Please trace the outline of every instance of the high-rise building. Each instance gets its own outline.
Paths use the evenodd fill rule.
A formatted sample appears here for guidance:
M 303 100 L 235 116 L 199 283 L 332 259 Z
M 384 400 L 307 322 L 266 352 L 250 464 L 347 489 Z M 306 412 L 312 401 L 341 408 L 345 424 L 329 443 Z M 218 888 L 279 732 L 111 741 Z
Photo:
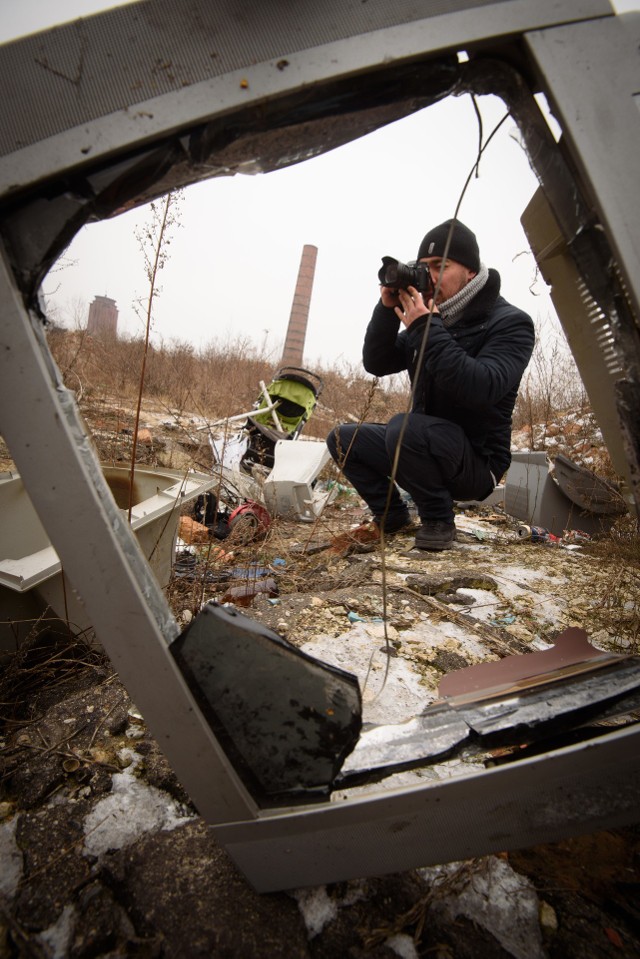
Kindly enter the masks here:
M 94 301 L 90 304 L 87 327 L 87 332 L 92 335 L 109 336 L 117 337 L 118 310 L 114 300 L 105 296 L 95 296 Z
M 318 248 L 312 245 L 305 245 L 303 249 L 292 307 L 281 361 L 282 365 L 302 367 L 305 340 Z

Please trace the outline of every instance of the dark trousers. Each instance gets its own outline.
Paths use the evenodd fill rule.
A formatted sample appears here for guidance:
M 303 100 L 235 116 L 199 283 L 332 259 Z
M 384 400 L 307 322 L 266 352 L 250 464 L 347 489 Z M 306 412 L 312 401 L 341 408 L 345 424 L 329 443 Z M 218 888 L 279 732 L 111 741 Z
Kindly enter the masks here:
M 368 505 L 376 519 L 381 520 L 389 503 L 387 522 L 391 523 L 406 514 L 406 508 L 397 486 L 411 495 L 422 521 L 435 520 L 454 523 L 453 500 L 481 499 L 489 495 L 495 484 L 486 459 L 476 453 L 462 429 L 456 424 L 442 418 L 412 413 L 395 415 L 387 425 L 374 423 L 346 424 L 335 428 L 327 438 L 328 449 L 345 476 Z M 394 486 L 389 484 L 399 440 L 401 444 Z

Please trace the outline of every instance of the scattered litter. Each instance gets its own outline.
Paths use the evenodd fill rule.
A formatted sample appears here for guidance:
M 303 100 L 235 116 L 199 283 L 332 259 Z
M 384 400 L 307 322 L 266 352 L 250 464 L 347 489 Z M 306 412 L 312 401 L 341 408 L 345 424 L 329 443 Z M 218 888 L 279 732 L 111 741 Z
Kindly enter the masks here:
M 564 530 L 561 538 L 564 545 L 572 544 L 580 544 L 591 541 L 591 536 L 584 531 L 571 529 L 573 530 Z
M 350 622 L 354 623 L 355 622 L 365 622 L 366 620 L 353 611 L 349 611 L 347 615 Z
M 247 500 L 230 513 L 228 525 L 230 532 L 234 532 L 237 538 L 239 533 L 243 542 L 250 542 L 265 535 L 271 524 L 271 517 L 267 509 L 259 503 L 252 500 Z
M 484 541 L 486 538 L 486 533 L 479 529 L 474 529 L 468 534 L 473 536 L 480 541 Z
M 353 611 L 349 611 L 347 615 L 348 618 L 351 623 L 379 623 L 383 622 L 382 618 L 378 616 L 370 617 L 363 617 Z
M 192 571 L 197 566 L 197 557 L 192 553 L 186 550 L 182 551 L 176 556 L 173 569 L 175 575 L 182 576 Z
M 241 585 L 228 588 L 220 600 L 221 603 L 231 603 L 238 606 L 247 607 L 251 605 L 252 601 L 257 594 L 267 594 L 271 597 L 277 596 L 278 588 L 275 580 L 270 577 L 263 577 Z
M 197 556 L 185 550 L 178 553 L 173 566 L 173 575 L 178 579 L 184 579 L 190 581 L 196 580 L 208 583 L 216 583 L 228 579 L 228 574 L 222 569 L 214 569 L 209 567 L 208 562 L 215 562 L 218 567 L 232 560 L 234 554 L 223 551 L 218 551 L 213 546 L 210 551 L 206 549 L 201 562 Z
M 513 614 L 509 614 L 498 617 L 489 620 L 489 623 L 496 626 L 503 626 L 512 625 L 516 620 L 516 616 Z
M 234 556 L 234 552 L 225 550 L 221 547 L 212 545 L 205 555 L 210 560 L 214 560 L 219 563 L 230 562 Z
M 230 572 L 230 578 L 234 579 L 251 580 L 256 580 L 269 575 L 271 571 L 268 567 L 260 566 L 256 564 L 252 564 L 248 566 L 233 568 Z
M 545 542 L 563 547 L 568 550 L 578 550 L 583 544 L 591 541 L 591 536 L 585 532 L 580 530 L 563 530 L 562 535 L 558 537 L 552 533 L 548 529 L 541 527 L 522 524 L 517 529 L 517 535 L 519 539 L 526 540 L 532 542 Z
M 356 492 L 354 488 L 350 486 L 347 486 L 335 480 L 329 480 L 325 483 L 317 484 L 322 488 L 329 490 L 336 490 L 337 494 L 344 494 L 350 496 L 357 496 Z
M 343 533 L 335 535 L 331 538 L 331 551 L 341 556 L 346 556 L 352 553 L 372 552 L 380 542 L 380 534 L 378 528 L 372 523 L 366 523 L 357 526 Z
M 483 516 L 481 519 L 475 516 L 468 516 L 462 513 L 458 513 L 455 518 L 455 523 L 458 534 L 464 534 L 463 537 L 466 541 L 467 537 L 480 542 L 488 542 L 496 539 L 499 534 L 495 527 L 490 525 L 493 518 Z M 505 517 L 501 517 L 502 523 Z
M 197 504 L 195 518 L 203 521 L 218 538 L 224 538 L 236 527 L 246 543 L 264 534 L 271 524 L 271 514 L 279 516 L 293 515 L 302 521 L 313 521 L 336 492 L 330 491 L 318 497 L 314 485 L 322 468 L 330 457 L 325 442 L 317 440 L 300 440 L 300 434 L 313 411 L 323 387 L 322 379 L 311 371 L 296 367 L 282 367 L 268 386 L 260 380 L 260 394 L 252 409 L 198 428 L 207 430 L 214 461 L 214 471 L 220 475 L 221 497 L 226 500 L 223 512 L 217 496 L 213 495 Z M 250 478 L 254 493 L 242 492 Z M 234 433 L 228 433 L 232 423 L 239 424 Z
M 523 524 L 517 527 L 517 535 L 519 539 L 526 540 L 533 542 L 539 542 L 560 543 L 560 537 L 554 535 L 547 529 L 543 527 L 527 525 Z

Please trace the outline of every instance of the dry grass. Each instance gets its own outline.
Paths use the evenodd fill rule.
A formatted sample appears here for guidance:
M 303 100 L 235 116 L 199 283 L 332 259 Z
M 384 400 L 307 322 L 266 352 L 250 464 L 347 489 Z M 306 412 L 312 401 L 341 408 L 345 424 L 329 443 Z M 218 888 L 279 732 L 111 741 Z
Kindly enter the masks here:
M 187 413 L 215 421 L 252 408 L 258 397 L 260 381 L 270 382 L 279 366 L 271 358 L 261 358 L 250 342 L 240 339 L 230 342 L 213 344 L 198 354 L 189 344 L 175 343 L 160 349 L 150 348 L 147 360 L 145 382 L 145 402 L 155 404 L 174 417 Z M 137 397 L 143 341 L 88 336 L 85 331 L 72 331 L 53 326 L 48 333 L 49 345 L 68 387 L 75 391 L 81 410 L 91 409 L 106 400 L 110 409 L 130 409 Z M 368 401 L 372 380 L 364 371 L 345 364 L 339 368 L 316 367 L 313 371 L 323 378 L 324 387 L 317 407 L 305 431 L 309 436 L 324 437 L 341 417 L 356 417 L 366 398 L 369 406 L 368 418 L 384 420 L 406 408 L 408 393 L 406 385 L 399 377 L 377 385 L 373 401 Z
M 640 533 L 636 519 L 628 515 L 617 522 L 606 539 L 599 540 L 589 546 L 588 553 L 606 561 L 608 568 L 608 582 L 604 590 L 598 593 L 598 607 L 608 618 L 610 632 L 630 640 L 633 651 L 640 650 Z
M 0 727 L 11 728 L 13 723 L 21 724 L 38 716 L 47 703 L 54 701 L 74 691 L 78 684 L 84 682 L 86 675 L 105 677 L 114 673 L 101 647 L 92 645 L 80 636 L 75 636 L 57 619 L 43 618 L 35 622 L 29 635 L 21 644 L 18 650 L 3 666 L 0 676 Z

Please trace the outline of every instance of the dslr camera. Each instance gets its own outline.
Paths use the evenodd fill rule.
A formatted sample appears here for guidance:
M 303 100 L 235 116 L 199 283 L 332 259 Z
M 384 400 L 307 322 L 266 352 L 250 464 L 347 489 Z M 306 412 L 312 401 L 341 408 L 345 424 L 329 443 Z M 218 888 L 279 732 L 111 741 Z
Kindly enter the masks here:
M 414 287 L 421 293 L 428 297 L 433 294 L 434 286 L 427 263 L 417 262 L 403 263 L 391 257 L 382 257 L 383 265 L 378 274 L 381 284 L 393 289 L 406 289 L 410 286 Z

